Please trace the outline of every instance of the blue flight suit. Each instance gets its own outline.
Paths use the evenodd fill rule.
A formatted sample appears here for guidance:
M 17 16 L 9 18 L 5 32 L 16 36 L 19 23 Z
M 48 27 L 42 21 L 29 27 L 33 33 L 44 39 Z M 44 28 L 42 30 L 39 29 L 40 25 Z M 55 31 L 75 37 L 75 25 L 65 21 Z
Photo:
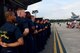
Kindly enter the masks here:
M 13 43 L 16 42 L 19 38 L 21 38 L 22 36 L 21 32 L 20 31 L 19 28 L 14 25 L 14 24 L 7 22 L 0 28 L 0 35 L 2 39 L 2 42 L 5 42 L 5 43 Z M 15 52 L 15 53 L 18 53 L 18 48 L 17 47 L 7 47 L 7 48 L 4 48 L 2 46 L 1 53 L 14 53 Z M 5 35 L 5 36 L 2 35 Z M 6 37 L 5 37 L 6 36 Z
M 47 28 L 45 31 L 46 32 L 45 36 L 46 34 L 46 42 L 48 39 L 48 28 Z M 44 24 L 45 28 L 46 26 L 49 27 L 48 26 L 48 24 L 46 23 Z
M 41 47 L 42 43 L 42 40 L 41 42 L 42 38 L 41 36 L 43 35 L 42 32 L 38 32 L 39 33 L 35 35 L 37 35 L 36 38 L 37 48 L 37 52 L 40 52 L 42 49 L 42 45 Z M 38 31 L 43 28 L 42 27 L 39 23 L 36 23 L 36 27 L 37 31 Z
M 34 34 L 34 29 L 31 27 L 35 27 L 34 23 L 31 19 L 27 18 L 24 19 L 26 20 L 28 24 L 29 30 L 30 31 L 27 37 L 27 44 L 28 42 L 27 46 L 27 50 L 28 52 L 26 53 L 36 53 L 36 49 L 35 38 L 33 32 Z
M 46 29 L 44 30 L 45 34 L 45 42 L 46 40 L 47 34 Z M 46 24 L 43 24 L 45 29 L 46 25 Z
M 49 30 L 48 34 L 49 32 L 49 38 L 51 34 L 51 23 L 49 21 L 48 26 L 48 32 Z
M 16 17 L 16 21 L 17 25 L 23 34 L 24 29 L 27 28 L 28 28 L 28 24 L 24 18 Z
M 40 44 L 41 50 L 43 50 L 45 45 L 45 35 L 46 37 L 45 32 L 46 34 L 45 30 L 40 31 L 42 32 L 40 32 L 40 42 L 43 44 Z M 42 24 L 40 24 L 42 30 L 43 28 L 44 29 L 46 27 Z
M 26 20 L 23 18 L 17 17 L 16 20 L 17 25 L 19 28 L 22 34 L 23 34 L 25 28 L 28 28 L 28 24 Z M 29 39 L 25 36 L 23 36 L 24 41 L 24 45 L 19 47 L 19 51 L 21 52 L 18 53 L 27 53 L 27 45 L 28 47 L 27 43 L 28 44 L 26 40 Z
M 0 51 L 1 53 L 1 48 L 2 48 L 0 45 Z
M 40 34 L 39 33 L 35 33 L 37 34 L 34 34 L 35 38 L 36 50 L 36 52 L 39 52 L 40 48 L 39 50 L 40 47 L 39 42 L 40 44 L 39 39 Z M 35 30 L 40 30 L 40 25 L 39 24 L 35 22 L 34 25 L 35 23 Z
M 51 30 L 50 25 L 52 24 L 48 23 L 45 23 L 45 24 L 48 28 L 46 30 L 47 34 L 47 38 L 49 38 L 51 33 Z

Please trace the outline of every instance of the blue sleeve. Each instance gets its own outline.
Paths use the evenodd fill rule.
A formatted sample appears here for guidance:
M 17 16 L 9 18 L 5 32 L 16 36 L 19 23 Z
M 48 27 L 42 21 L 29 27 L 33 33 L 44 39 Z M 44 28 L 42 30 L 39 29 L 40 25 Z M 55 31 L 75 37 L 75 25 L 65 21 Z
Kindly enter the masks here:
M 23 22 L 23 28 L 28 28 L 28 23 L 25 19 Z
M 18 27 L 16 27 L 15 33 L 16 39 L 18 39 L 22 37 L 21 31 L 20 31 Z
M 29 24 L 32 26 L 34 26 L 34 22 L 31 21 L 33 20 L 29 20 Z
M 28 28 L 28 23 L 26 22 L 23 23 L 23 28 Z
M 34 26 L 32 20 L 27 18 L 25 19 L 29 26 L 30 28 L 30 26 Z

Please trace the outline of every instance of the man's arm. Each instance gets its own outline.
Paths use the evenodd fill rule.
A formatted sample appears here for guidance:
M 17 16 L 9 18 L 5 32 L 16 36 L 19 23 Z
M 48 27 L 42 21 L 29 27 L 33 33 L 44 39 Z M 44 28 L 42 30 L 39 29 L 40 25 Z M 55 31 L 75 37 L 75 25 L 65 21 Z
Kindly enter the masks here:
M 23 42 L 23 38 L 21 38 L 23 37 L 19 38 L 16 42 L 7 44 L 7 47 L 15 47 L 25 44 Z
M 0 46 L 1 44 L 2 40 L 1 42 L 1 36 L 0 39 Z
M 23 42 L 23 38 L 22 37 L 20 38 L 15 42 L 13 43 L 7 43 L 1 42 L 1 46 L 4 47 L 15 47 L 25 44 Z
M 29 29 L 27 28 L 25 28 L 23 33 L 24 37 L 25 35 L 26 37 L 29 32 Z

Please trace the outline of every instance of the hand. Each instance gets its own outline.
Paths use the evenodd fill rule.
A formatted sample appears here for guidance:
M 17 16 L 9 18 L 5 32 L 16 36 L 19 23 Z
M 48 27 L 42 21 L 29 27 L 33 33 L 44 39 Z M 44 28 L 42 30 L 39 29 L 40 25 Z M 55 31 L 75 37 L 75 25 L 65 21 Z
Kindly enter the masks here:
M 35 30 L 34 34 L 37 34 L 38 32 L 39 31 Z
M 46 28 L 42 29 L 45 30 L 45 29 Z
M 46 25 L 45 29 L 49 28 L 47 27 Z
M 0 42 L 0 46 L 2 44 L 1 40 Z
M 7 44 L 8 43 L 5 43 L 1 42 L 0 45 L 3 47 L 8 47 Z
M 24 37 L 25 35 L 26 37 L 29 32 L 29 29 L 27 28 L 26 27 L 23 33 Z

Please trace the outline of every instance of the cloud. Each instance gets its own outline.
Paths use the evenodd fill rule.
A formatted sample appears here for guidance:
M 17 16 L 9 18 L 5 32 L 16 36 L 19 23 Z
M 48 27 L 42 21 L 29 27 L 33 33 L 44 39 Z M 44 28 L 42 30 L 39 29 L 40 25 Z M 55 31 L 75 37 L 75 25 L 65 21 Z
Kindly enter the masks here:
M 80 3 L 78 2 L 76 2 L 72 4 L 69 4 L 63 7 L 62 9 L 67 12 L 65 13 L 70 16 L 71 16 L 70 12 L 73 12 L 77 14 L 78 16 L 80 13 Z M 67 16 L 66 15 L 66 17 L 67 17 Z
M 38 4 L 40 3 L 38 3 L 28 6 L 28 11 L 30 11 L 38 9 L 40 5 Z
M 79 4 L 80 6 L 80 3 L 79 2 L 75 2 L 77 3 L 69 4 L 63 7 L 63 9 L 73 9 L 71 8 L 75 9 L 79 9 L 78 8 L 80 9 Z
M 31 13 L 32 10 L 37 10 L 35 9 L 39 10 L 39 14 L 38 12 L 37 16 L 48 18 L 51 19 L 66 19 L 71 17 L 71 12 L 73 12 L 79 15 L 80 13 L 80 0 L 44 0 L 41 2 L 37 3 L 33 5 L 30 5 L 28 8 L 28 9 Z

